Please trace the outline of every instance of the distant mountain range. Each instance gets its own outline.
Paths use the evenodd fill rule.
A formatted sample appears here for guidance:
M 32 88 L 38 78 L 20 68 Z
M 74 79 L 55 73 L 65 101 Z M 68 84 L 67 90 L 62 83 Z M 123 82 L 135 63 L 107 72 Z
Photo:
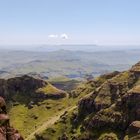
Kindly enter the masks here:
M 128 69 L 131 65 L 135 64 L 139 59 L 140 61 L 140 49 L 135 49 L 131 50 L 127 49 L 129 50 L 107 51 L 99 51 L 93 52 L 79 51 L 61 50 L 48 52 L 46 51 L 33 51 L 1 50 L 0 53 L 0 77 L 2 78 L 13 77 L 19 75 L 29 74 L 33 73 L 40 74 L 45 77 L 53 78 L 54 77 L 64 77 L 77 79 L 86 77 L 85 76 L 86 74 L 95 76 L 116 70 L 121 71 Z

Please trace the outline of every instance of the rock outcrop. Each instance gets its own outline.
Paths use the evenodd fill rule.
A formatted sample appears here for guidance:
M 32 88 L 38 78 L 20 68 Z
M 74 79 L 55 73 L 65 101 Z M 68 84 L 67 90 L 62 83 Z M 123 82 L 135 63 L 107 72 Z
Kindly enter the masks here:
M 84 113 L 86 112 L 86 114 L 88 113 L 97 112 L 110 106 L 122 97 L 128 89 L 128 87 L 127 83 L 120 83 L 108 81 L 107 81 L 103 84 L 92 93 L 89 97 L 83 98 L 79 103 L 79 112 Z
M 62 98 L 66 96 L 66 93 L 62 91 L 57 89 L 57 92 L 51 91 L 53 92 L 46 93 L 45 91 L 41 92 L 40 93 L 38 89 L 45 88 L 47 88 L 48 85 L 50 85 L 48 82 L 41 79 L 37 79 L 33 77 L 27 75 L 23 75 L 25 76 L 11 78 L 6 80 L 4 79 L 0 79 L 0 96 L 1 96 L 7 101 L 21 102 L 22 103 L 28 104 L 33 101 L 33 102 L 37 102 L 39 100 L 43 100 L 49 98 L 53 98 L 57 99 L 58 98 Z M 55 86 L 54 88 L 56 89 Z
M 10 126 L 9 117 L 6 112 L 6 104 L 3 98 L 1 96 L 0 99 L 0 140 L 24 140 L 23 138 L 19 133 L 19 132 L 12 127 Z
M 137 134 L 139 138 L 140 128 L 140 87 L 139 83 L 140 79 L 140 62 L 135 65 L 128 71 L 120 73 L 109 79 L 105 80 L 105 82 L 95 90 L 88 96 L 87 96 L 80 100 L 78 107 L 78 113 L 79 117 L 84 115 L 85 120 L 83 120 L 83 127 L 86 133 L 92 134 L 91 135 L 91 139 L 93 134 L 98 131 L 100 132 L 105 131 L 112 130 L 116 132 L 120 132 L 120 137 L 117 139 L 123 139 L 125 134 L 129 136 L 130 140 L 133 134 Z M 105 139 L 111 138 L 111 136 L 107 137 L 107 136 L 103 139 Z M 96 137 L 95 140 L 97 139 Z
M 130 70 L 130 72 L 134 73 L 137 77 L 140 77 L 140 62 L 139 62 L 133 66 L 132 67 Z
M 0 80 L 0 96 L 1 96 L 7 100 L 13 97 L 14 95 L 20 93 L 18 94 L 24 95 L 28 94 L 29 97 L 34 96 L 35 96 L 34 92 L 39 88 L 44 86 L 47 85 L 47 82 L 44 81 L 40 79 L 36 79 L 32 77 L 25 75 L 21 77 L 19 77 L 11 78 L 7 80 L 1 79 Z

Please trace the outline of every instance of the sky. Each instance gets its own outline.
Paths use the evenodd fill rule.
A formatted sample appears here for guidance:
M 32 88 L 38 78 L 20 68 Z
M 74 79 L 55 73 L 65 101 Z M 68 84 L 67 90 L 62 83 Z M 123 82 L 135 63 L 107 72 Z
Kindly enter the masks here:
M 111 45 L 140 45 L 140 0 L 0 0 L 0 45 L 15 45 L 19 44 L 23 45 L 30 44 L 34 45 L 43 44 L 88 44 Z

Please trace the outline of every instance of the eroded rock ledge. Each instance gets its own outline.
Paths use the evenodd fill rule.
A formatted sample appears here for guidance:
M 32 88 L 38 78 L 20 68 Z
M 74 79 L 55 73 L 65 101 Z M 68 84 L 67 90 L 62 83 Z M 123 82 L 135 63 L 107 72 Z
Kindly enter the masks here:
M 12 127 L 10 126 L 10 122 L 9 117 L 7 113 L 5 100 L 1 97 L 0 98 L 0 140 L 24 140 L 22 136 L 19 134 L 19 132 Z

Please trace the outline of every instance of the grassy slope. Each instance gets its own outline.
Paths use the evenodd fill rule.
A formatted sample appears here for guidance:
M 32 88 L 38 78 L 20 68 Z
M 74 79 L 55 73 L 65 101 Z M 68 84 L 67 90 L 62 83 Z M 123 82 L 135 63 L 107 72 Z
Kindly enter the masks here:
M 71 131 L 73 126 L 72 126 L 70 118 L 71 118 L 73 111 L 69 111 L 71 112 L 67 112 L 69 113 L 65 115 L 66 118 L 64 122 L 62 121 L 65 119 L 60 118 L 59 121 L 58 121 L 53 125 L 48 128 L 40 133 L 38 134 L 44 137 L 43 138 L 51 140 L 55 140 L 59 138 L 58 137 L 65 133 L 67 133 L 67 136 L 70 138 L 72 136 L 80 134 L 80 125 L 77 129 L 76 128 L 74 133 Z
M 57 114 L 57 112 L 61 111 L 66 108 L 75 104 L 75 101 L 67 97 L 62 99 L 52 100 L 50 99 L 42 101 L 44 102 L 40 102 L 36 105 L 33 105 L 33 108 L 29 109 L 27 105 L 25 105 L 27 101 L 27 103 L 31 100 L 27 98 L 29 97 L 28 96 L 22 96 L 19 94 L 15 94 L 14 99 L 20 101 L 18 104 L 18 102 L 13 106 L 11 107 L 10 103 L 9 106 L 9 113 L 11 121 L 11 125 L 12 125 L 17 129 L 19 130 L 21 134 L 25 137 L 27 136 L 37 128 L 38 125 L 38 127 L 41 125 L 46 121 L 53 115 Z M 51 94 L 58 93 L 58 94 L 62 91 L 60 90 L 49 83 L 46 86 L 37 90 L 44 92 L 46 94 Z
M 46 94 L 60 93 L 62 91 L 50 84 L 48 84 L 48 85 L 42 88 L 41 88 L 37 90 Z
M 63 110 L 68 107 L 75 105 L 75 101 L 71 99 L 65 98 L 64 99 L 60 99 L 56 101 L 57 100 L 46 100 L 42 102 L 37 106 L 38 105 L 33 105 L 35 106 L 31 109 L 29 109 L 24 105 L 19 105 L 15 106 L 11 109 L 9 113 L 11 121 L 11 125 L 12 125 L 17 129 L 20 131 L 20 132 L 24 137 L 25 138 L 32 132 L 36 130 L 37 128 L 38 127 L 48 120 L 50 119 L 50 117 L 54 115 L 54 116 L 57 115 L 58 112 Z M 37 117 L 36 119 L 34 118 Z

